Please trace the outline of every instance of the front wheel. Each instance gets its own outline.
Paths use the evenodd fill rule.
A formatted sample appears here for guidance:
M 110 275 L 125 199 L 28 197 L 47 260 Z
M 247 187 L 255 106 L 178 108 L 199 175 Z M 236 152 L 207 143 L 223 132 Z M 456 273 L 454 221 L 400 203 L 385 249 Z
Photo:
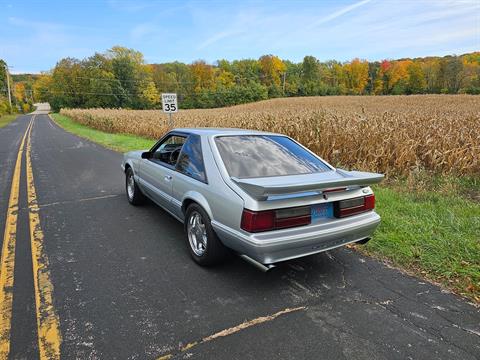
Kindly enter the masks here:
M 194 261 L 203 266 L 213 265 L 221 262 L 228 254 L 228 250 L 221 242 L 213 230 L 209 216 L 202 207 L 197 204 L 191 204 L 187 209 L 185 219 L 185 229 L 187 236 L 190 253 Z
M 145 202 L 145 198 L 135 181 L 134 176 L 133 170 L 129 167 L 126 172 L 126 190 L 127 198 L 130 204 L 135 205 L 139 205 Z

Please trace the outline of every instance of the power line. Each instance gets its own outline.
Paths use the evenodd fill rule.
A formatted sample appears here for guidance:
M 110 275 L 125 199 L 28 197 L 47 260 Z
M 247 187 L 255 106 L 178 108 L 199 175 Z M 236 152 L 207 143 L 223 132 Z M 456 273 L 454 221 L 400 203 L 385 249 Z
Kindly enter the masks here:
M 75 91 L 55 90 L 46 90 L 42 89 L 38 91 L 43 94 L 48 93 L 54 94 L 73 95 L 100 95 L 121 96 L 129 96 L 134 97 L 132 96 L 136 96 L 139 94 L 121 93 L 107 93 L 91 92 Z
M 171 84 L 175 85 L 182 84 L 195 84 L 198 82 L 196 81 L 172 80 L 170 81 L 159 81 L 152 79 L 130 79 L 108 78 L 102 78 L 83 76 L 66 76 L 70 79 L 79 79 L 92 80 L 116 82 L 123 82 L 142 83 L 151 81 L 157 84 Z M 263 79 L 268 78 L 268 76 L 264 74 L 256 74 L 258 75 L 244 77 L 241 79 L 248 80 L 252 80 L 256 78 Z M 165 72 L 165 74 L 171 74 L 175 72 Z M 239 76 L 234 74 L 236 78 Z
M 78 91 L 70 90 L 72 91 L 64 90 L 58 90 L 42 89 L 38 91 L 42 94 L 46 94 L 47 93 L 55 95 L 91 95 L 108 96 L 129 97 L 133 98 L 141 94 L 121 93 L 106 93 L 98 92 Z M 178 93 L 179 96 L 195 96 L 195 95 L 199 96 L 205 94 L 205 91 L 209 95 L 214 95 L 231 94 L 233 90 L 204 90 L 200 93 L 193 90 L 189 91 L 181 92 Z M 230 88 L 234 90 L 234 87 Z
M 124 82 L 141 83 L 148 82 L 150 81 L 155 83 L 155 84 L 159 83 L 168 84 L 194 84 L 197 82 L 191 81 L 157 81 L 153 79 L 124 79 L 112 78 L 114 79 L 106 78 L 97 78 L 93 77 L 77 76 L 74 76 L 69 78 L 78 79 L 96 80 L 101 81 L 120 82 Z

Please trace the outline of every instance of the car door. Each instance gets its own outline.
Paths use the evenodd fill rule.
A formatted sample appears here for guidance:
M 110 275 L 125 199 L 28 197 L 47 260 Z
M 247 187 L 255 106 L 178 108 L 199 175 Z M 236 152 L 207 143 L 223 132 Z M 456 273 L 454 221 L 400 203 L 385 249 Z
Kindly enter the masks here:
M 141 186 L 150 198 L 168 211 L 173 212 L 172 203 L 172 189 L 173 179 L 175 175 L 175 165 L 187 136 L 185 135 L 174 133 L 167 136 L 153 148 L 149 159 L 144 159 L 141 166 L 140 179 Z

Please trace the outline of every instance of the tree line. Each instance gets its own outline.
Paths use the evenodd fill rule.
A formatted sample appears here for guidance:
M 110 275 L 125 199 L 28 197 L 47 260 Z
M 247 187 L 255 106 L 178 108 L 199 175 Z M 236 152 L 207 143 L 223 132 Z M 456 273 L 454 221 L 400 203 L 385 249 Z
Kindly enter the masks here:
M 83 60 L 68 58 L 61 59 L 51 71 L 15 84 L 14 89 L 15 97 L 27 96 L 20 101 L 28 101 L 28 94 L 36 101 L 48 101 L 54 109 L 102 107 L 111 108 L 151 109 L 160 108 L 160 93 L 165 92 L 175 92 L 179 94 L 180 108 L 204 108 L 226 106 L 278 97 L 332 95 L 382 95 L 456 93 L 480 94 L 480 51 L 459 56 L 430 57 L 410 59 L 387 60 L 370 62 L 360 59 L 344 62 L 334 60 L 323 62 L 312 56 L 305 56 L 302 62 L 296 63 L 271 55 L 264 55 L 258 59 L 220 60 L 213 65 L 201 60 L 188 64 L 177 62 L 158 64 L 147 64 L 141 52 L 117 46 L 102 53 L 97 53 Z
M 28 74 L 16 75 L 7 73 L 8 69 L 6 62 L 0 58 L 0 115 L 16 113 L 21 112 L 26 113 L 33 110 L 33 85 L 37 76 Z M 10 87 L 10 101 L 8 95 L 8 90 Z

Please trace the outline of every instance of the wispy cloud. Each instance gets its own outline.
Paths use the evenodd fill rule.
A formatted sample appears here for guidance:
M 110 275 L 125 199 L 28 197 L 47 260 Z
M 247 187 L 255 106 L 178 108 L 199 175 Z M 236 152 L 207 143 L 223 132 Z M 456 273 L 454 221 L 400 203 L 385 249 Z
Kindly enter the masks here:
M 373 0 L 364 0 L 360 1 L 345 7 L 326 16 L 321 18 L 314 22 L 309 25 L 309 28 L 313 28 L 322 24 L 324 24 L 344 15 L 372 1 Z
M 93 54 L 92 42 L 88 43 L 87 39 L 89 35 L 83 35 L 79 29 L 90 30 L 84 27 L 67 25 L 61 23 L 44 21 L 32 20 L 28 18 L 14 16 L 10 16 L 6 20 L 9 25 L 9 31 L 21 35 L 16 37 L 10 36 L 0 35 L 0 43 L 2 43 L 0 50 L 0 58 L 6 59 L 10 64 L 14 66 L 17 72 L 25 69 L 26 72 L 37 72 L 50 69 L 59 60 L 63 57 L 82 57 Z M 46 60 L 48 65 L 39 65 L 40 63 L 45 64 Z
M 56 61 L 64 56 L 84 57 L 118 44 L 134 48 L 143 52 L 148 61 L 164 62 L 177 60 L 187 62 L 200 58 L 210 62 L 220 59 L 256 58 L 269 53 L 294 61 L 301 61 L 305 55 L 313 55 L 322 60 L 333 59 L 344 61 L 359 57 L 371 60 L 457 53 L 480 49 L 480 0 L 390 0 L 386 1 L 372 0 L 314 1 L 309 0 L 215 1 L 211 7 L 203 0 L 178 0 L 169 3 L 157 0 L 106 0 L 95 2 L 71 2 L 54 10 L 34 1 L 28 7 L 12 2 L 13 8 L 1 5 L 0 20 L 4 25 L 0 34 L 0 56 L 19 69 L 45 70 L 53 67 Z
M 215 33 L 202 42 L 197 46 L 197 50 L 202 50 L 220 41 L 229 39 L 232 40 L 236 39 L 240 36 L 248 39 L 249 42 L 270 46 L 277 44 L 285 45 L 284 40 L 295 33 L 311 31 L 315 28 L 339 18 L 372 1 L 373 0 L 361 0 L 332 12 L 327 15 L 320 18 L 313 12 L 300 11 L 294 14 L 287 14 L 283 12 L 275 11 L 270 11 L 266 12 L 259 8 L 252 7 L 247 11 L 241 11 L 237 12 L 227 28 Z
M 227 31 L 222 31 L 218 33 L 217 33 L 204 41 L 198 45 L 197 49 L 203 49 L 209 46 L 210 45 L 215 43 L 223 39 L 224 39 L 237 35 L 244 33 L 245 33 L 245 30 L 229 30 Z
M 64 26 L 60 24 L 48 22 L 44 22 L 32 20 L 29 20 L 22 18 L 12 16 L 8 18 L 8 20 L 9 24 L 14 26 L 26 28 L 31 28 L 39 30 L 42 29 L 59 29 L 64 28 Z
M 142 1 L 108 0 L 107 1 L 107 3 L 112 9 L 117 10 L 131 12 L 136 12 L 143 11 L 149 8 L 152 8 L 157 6 L 156 1 L 152 1 L 148 2 Z
M 158 27 L 151 23 L 144 23 L 134 26 L 130 31 L 130 38 L 135 41 L 141 40 L 144 36 L 150 35 L 158 30 Z

